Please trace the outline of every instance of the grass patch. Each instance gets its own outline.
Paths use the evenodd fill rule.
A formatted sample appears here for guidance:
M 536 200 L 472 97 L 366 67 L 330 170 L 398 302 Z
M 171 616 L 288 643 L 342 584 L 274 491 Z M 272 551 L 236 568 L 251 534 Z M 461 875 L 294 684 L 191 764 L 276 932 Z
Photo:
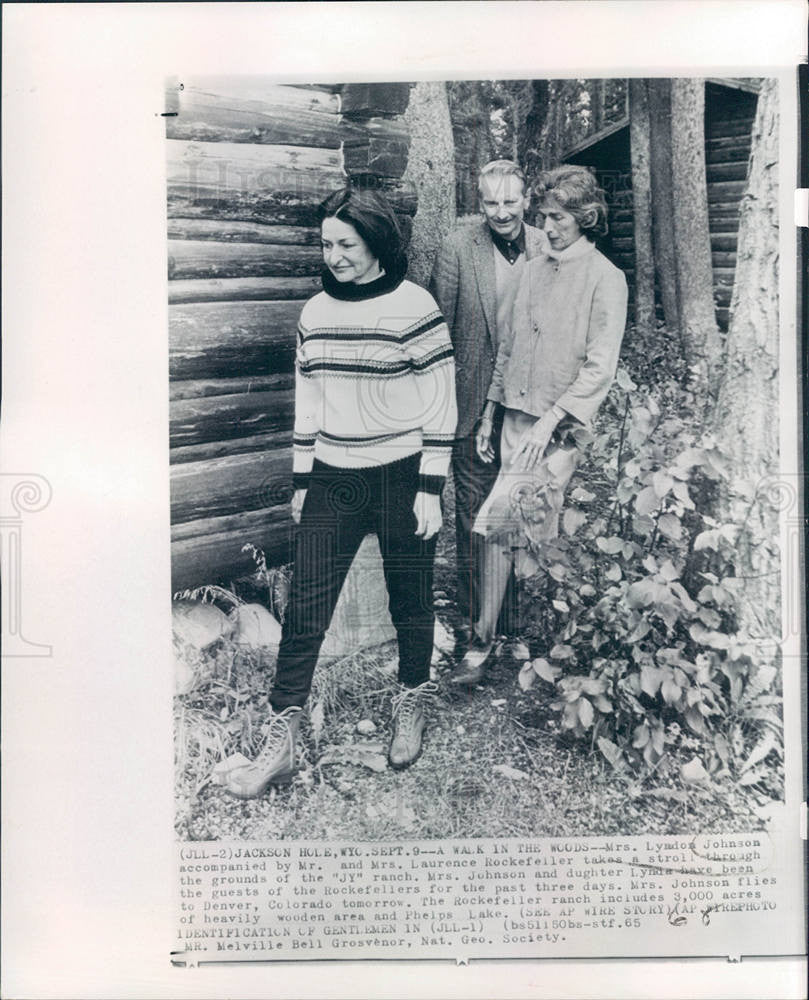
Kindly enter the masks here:
M 715 833 L 762 827 L 747 798 L 724 791 L 657 787 L 614 774 L 602 756 L 565 742 L 554 714 L 518 690 L 515 679 L 519 665 L 503 652 L 484 685 L 470 692 L 456 691 L 446 683 L 451 665 L 444 663 L 439 671 L 439 694 L 429 707 L 423 755 L 408 770 L 375 772 L 358 761 L 353 751 L 388 751 L 391 694 L 395 694 L 395 646 L 389 645 L 337 661 L 320 669 L 299 742 L 300 771 L 291 786 L 251 801 L 238 801 L 209 781 L 210 770 L 218 760 L 239 748 L 249 756 L 260 741 L 267 712 L 266 684 L 273 667 L 259 658 L 234 655 L 230 689 L 219 679 L 205 689 L 177 699 L 178 800 L 177 833 L 183 839 L 338 839 L 363 841 L 479 837 L 560 837 L 639 833 L 680 834 L 697 829 Z M 372 720 L 378 731 L 369 738 L 356 732 L 360 720 Z M 230 652 L 223 644 L 216 659 L 227 660 Z M 317 706 L 324 706 L 319 724 Z
M 453 665 L 445 658 L 436 664 L 439 692 L 429 705 L 423 755 L 406 771 L 375 770 L 363 763 L 386 755 L 390 732 L 390 699 L 397 692 L 395 642 L 318 666 L 299 742 L 299 772 L 291 785 L 246 802 L 234 798 L 209 780 L 216 762 L 238 750 L 250 758 L 261 744 L 268 715 L 267 696 L 275 669 L 274 654 L 249 651 L 224 638 L 199 657 L 197 689 L 175 699 L 177 834 L 183 840 L 383 840 L 494 837 L 574 837 L 608 835 L 716 833 L 761 829 L 766 817 L 750 790 L 737 786 L 685 787 L 678 775 L 687 750 L 672 749 L 667 769 L 643 779 L 615 772 L 599 752 L 568 740 L 559 728 L 559 717 L 532 692 L 523 693 L 516 684 L 519 666 L 504 647 L 483 685 L 468 692 L 447 684 Z M 444 625 L 451 630 L 455 608 L 451 482 L 445 493 L 445 525 L 440 534 L 436 560 L 436 592 Z M 355 727 L 362 720 L 373 721 L 377 732 L 361 735 Z

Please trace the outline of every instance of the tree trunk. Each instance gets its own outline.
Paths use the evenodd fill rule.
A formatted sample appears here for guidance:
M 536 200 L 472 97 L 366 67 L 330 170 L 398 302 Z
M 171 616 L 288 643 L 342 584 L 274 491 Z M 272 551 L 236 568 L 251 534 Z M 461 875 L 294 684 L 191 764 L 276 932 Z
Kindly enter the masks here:
M 544 121 L 540 132 L 538 144 L 539 156 L 539 168 L 543 170 L 551 169 L 560 164 L 563 126 L 565 115 L 565 106 L 569 97 L 570 87 L 569 82 L 565 80 L 553 80 L 548 82 L 547 93 L 547 106 Z
M 630 79 L 629 84 L 630 116 L 630 137 L 633 203 L 635 267 L 635 326 L 640 335 L 650 337 L 655 328 L 654 261 L 652 238 L 651 178 L 650 169 L 650 125 L 647 82 L 643 79 Z
M 549 81 L 543 80 L 532 80 L 530 84 L 530 107 L 526 112 L 523 129 L 519 137 L 519 160 L 529 179 L 534 179 L 541 166 L 541 157 L 540 153 L 542 129 L 549 109 L 548 98 L 550 87 Z
M 412 183 L 419 194 L 418 207 L 413 221 L 412 234 L 408 250 L 409 266 L 409 277 L 418 284 L 426 285 L 438 247 L 455 222 L 455 201 L 456 197 L 454 145 L 447 94 L 446 84 L 437 82 L 419 82 L 411 91 L 410 102 L 404 116 L 412 137 L 408 162 L 404 179 Z
M 490 127 L 489 114 L 490 109 L 482 97 L 483 83 L 475 81 L 467 82 L 456 81 L 448 85 L 449 104 L 455 143 L 456 163 L 456 202 L 458 215 L 473 214 L 478 211 L 477 179 L 480 168 L 493 158 L 493 144 Z
M 652 200 L 654 256 L 665 322 L 671 337 L 680 337 L 680 321 L 677 297 L 677 268 L 673 219 L 672 139 L 671 120 L 671 81 L 666 79 L 648 79 L 648 88 L 650 127 L 650 168 Z
M 779 580 L 778 509 L 792 500 L 796 520 L 799 512 L 794 484 L 779 482 L 778 416 L 779 410 L 778 379 L 778 125 L 777 80 L 767 80 L 762 84 L 752 136 L 752 149 L 747 186 L 742 200 L 738 242 L 738 259 L 721 382 L 714 420 L 718 441 L 731 460 L 736 490 L 724 496 L 724 512 L 729 515 L 740 499 L 755 490 L 755 500 L 737 544 L 736 575 L 745 578 L 738 629 L 759 643 L 762 654 L 774 654 L 781 632 Z
M 676 78 L 671 83 L 671 136 L 674 242 L 677 264 L 677 290 L 680 331 L 687 361 L 698 368 L 698 394 L 715 394 L 716 386 L 711 386 L 710 374 L 721 349 L 713 296 L 713 276 L 708 215 L 704 121 L 705 81 L 700 78 Z

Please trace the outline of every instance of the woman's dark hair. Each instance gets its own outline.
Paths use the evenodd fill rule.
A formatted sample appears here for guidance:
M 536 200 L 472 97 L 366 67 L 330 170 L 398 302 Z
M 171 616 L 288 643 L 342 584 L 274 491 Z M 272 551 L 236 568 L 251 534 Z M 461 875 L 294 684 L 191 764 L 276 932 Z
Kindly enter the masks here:
M 325 218 L 337 218 L 353 226 L 386 273 L 393 275 L 405 267 L 402 236 L 395 214 L 387 200 L 379 193 L 369 188 L 347 187 L 329 196 L 319 207 L 317 216 L 319 225 Z
M 551 197 L 575 218 L 583 235 L 593 242 L 600 236 L 605 236 L 608 230 L 607 219 L 607 208 L 604 192 L 598 185 L 594 176 L 586 167 L 573 165 L 565 165 L 540 173 L 535 182 L 534 191 L 538 202 Z

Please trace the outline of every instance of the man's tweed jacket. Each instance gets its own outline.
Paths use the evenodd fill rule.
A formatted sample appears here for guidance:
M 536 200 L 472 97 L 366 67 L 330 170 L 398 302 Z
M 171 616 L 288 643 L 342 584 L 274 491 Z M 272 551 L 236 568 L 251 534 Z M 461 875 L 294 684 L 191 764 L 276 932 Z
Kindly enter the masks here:
M 470 435 L 485 405 L 496 358 L 496 295 L 494 251 L 490 228 L 485 220 L 480 219 L 470 223 L 462 223 L 444 241 L 435 262 L 429 287 L 448 325 L 455 353 L 456 389 L 458 412 L 457 439 Z M 546 244 L 539 229 L 525 224 L 526 260 L 538 256 Z

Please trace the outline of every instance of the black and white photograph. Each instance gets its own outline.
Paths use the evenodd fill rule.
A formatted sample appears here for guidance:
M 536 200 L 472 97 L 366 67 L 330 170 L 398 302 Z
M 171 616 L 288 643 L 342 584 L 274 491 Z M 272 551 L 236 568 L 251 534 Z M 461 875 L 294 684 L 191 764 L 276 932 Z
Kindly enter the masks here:
M 3 7 L 3 382 L 0 553 L 3 695 L 3 991 L 12 997 L 479 998 L 796 998 L 806 995 L 805 233 L 805 160 L 806 12 L 797 0 L 616 0 L 431 4 L 417 3 L 14 4 Z
M 392 840 L 467 837 L 561 837 L 763 830 L 783 797 L 782 608 L 778 516 L 797 501 L 794 485 L 779 479 L 779 380 L 778 82 L 770 78 L 617 78 L 282 85 L 267 77 L 171 78 L 166 94 L 171 470 L 177 832 L 182 839 Z

